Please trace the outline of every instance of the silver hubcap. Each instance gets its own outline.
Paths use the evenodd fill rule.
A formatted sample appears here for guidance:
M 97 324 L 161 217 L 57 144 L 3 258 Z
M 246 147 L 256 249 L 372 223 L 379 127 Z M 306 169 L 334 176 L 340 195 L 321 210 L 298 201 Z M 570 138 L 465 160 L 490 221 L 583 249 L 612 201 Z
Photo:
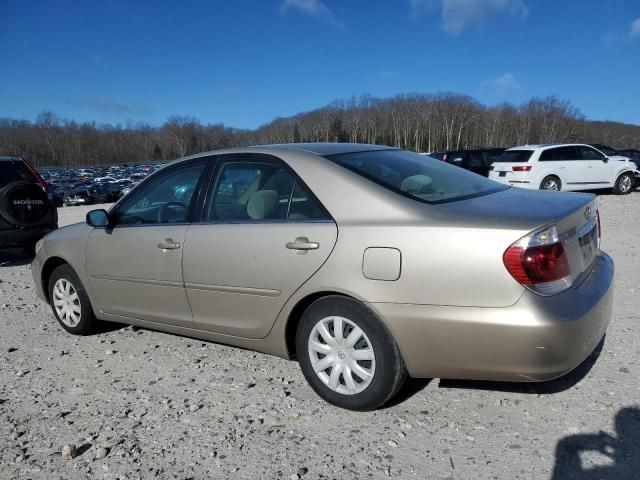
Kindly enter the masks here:
M 327 387 L 336 392 L 347 395 L 357 394 L 365 390 L 371 383 L 375 374 L 375 355 L 372 345 L 367 336 L 355 323 L 343 317 L 336 316 L 322 318 L 313 328 L 308 339 L 308 351 L 312 366 L 317 375 Z
M 619 184 L 619 190 L 622 192 L 626 192 L 630 190 L 632 186 L 632 181 L 630 176 L 626 175 L 625 175 L 620 179 Z
M 552 179 L 551 179 L 544 181 L 543 188 L 544 190 L 548 190 L 557 191 L 558 189 L 558 185 L 556 181 Z
M 79 297 L 73 285 L 67 279 L 61 278 L 55 282 L 53 289 L 53 302 L 56 313 L 61 322 L 69 327 L 73 327 L 77 326 L 81 318 L 81 309 Z

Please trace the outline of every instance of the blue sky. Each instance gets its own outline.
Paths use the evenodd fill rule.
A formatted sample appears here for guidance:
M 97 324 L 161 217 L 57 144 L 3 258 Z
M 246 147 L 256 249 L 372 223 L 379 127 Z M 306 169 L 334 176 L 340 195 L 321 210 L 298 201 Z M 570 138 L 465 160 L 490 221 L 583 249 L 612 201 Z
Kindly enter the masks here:
M 571 102 L 589 118 L 640 124 L 640 0 L 227 0 L 197 1 L 69 0 L 44 1 L 0 0 L 0 116 L 33 120 L 43 108 L 80 121 L 125 123 L 129 120 L 159 125 L 173 114 L 194 116 L 206 123 L 221 122 L 234 127 L 254 128 L 275 118 L 319 107 L 334 99 L 369 94 L 382 97 L 399 93 L 451 91 L 471 95 L 483 103 L 520 102 L 534 96 L 556 95 Z

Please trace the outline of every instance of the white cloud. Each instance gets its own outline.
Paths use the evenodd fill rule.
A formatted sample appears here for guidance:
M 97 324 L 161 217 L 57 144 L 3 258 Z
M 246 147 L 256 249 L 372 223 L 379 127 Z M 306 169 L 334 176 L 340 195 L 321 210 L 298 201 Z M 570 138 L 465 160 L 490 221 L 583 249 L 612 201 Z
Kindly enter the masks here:
M 500 95 L 506 95 L 522 88 L 520 84 L 513 73 L 506 73 L 490 80 L 483 82 L 483 86 L 487 87 L 494 93 Z
M 283 14 L 291 10 L 296 10 L 310 16 L 318 18 L 326 22 L 335 27 L 343 28 L 344 24 L 336 18 L 332 11 L 320 0 L 281 0 L 280 7 L 281 11 Z
M 640 37 L 640 18 L 638 18 L 631 23 L 631 29 L 630 34 L 632 38 L 639 37 Z
M 410 0 L 411 13 L 413 17 L 417 17 L 430 14 L 437 10 L 441 10 L 442 28 L 452 35 L 458 35 L 470 28 L 476 28 L 500 15 L 506 14 L 513 18 L 524 19 L 528 14 L 529 9 L 523 0 Z

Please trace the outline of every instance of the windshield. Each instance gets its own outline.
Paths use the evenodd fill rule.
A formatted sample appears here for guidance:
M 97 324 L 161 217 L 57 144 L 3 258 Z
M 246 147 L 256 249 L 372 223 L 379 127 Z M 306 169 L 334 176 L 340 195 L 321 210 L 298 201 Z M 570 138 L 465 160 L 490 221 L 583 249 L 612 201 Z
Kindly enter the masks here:
M 517 163 L 521 163 L 528 162 L 534 152 L 531 150 L 507 150 L 500 155 L 494 162 Z
M 379 150 L 326 156 L 328 159 L 354 172 L 404 196 L 429 203 L 445 203 L 489 194 L 508 188 L 484 177 L 426 156 L 403 150 Z

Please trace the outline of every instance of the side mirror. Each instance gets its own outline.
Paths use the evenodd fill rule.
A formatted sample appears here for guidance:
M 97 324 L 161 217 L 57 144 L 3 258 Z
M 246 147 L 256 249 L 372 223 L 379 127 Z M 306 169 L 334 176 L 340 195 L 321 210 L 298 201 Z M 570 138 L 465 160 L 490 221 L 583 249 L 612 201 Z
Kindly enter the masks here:
M 601 160 L 605 163 L 607 163 L 609 161 L 609 157 L 606 156 Z
M 92 210 L 87 213 L 86 218 L 86 222 L 89 226 L 96 227 L 108 227 L 110 224 L 110 220 L 107 211 L 103 209 L 95 209 L 97 210 Z

